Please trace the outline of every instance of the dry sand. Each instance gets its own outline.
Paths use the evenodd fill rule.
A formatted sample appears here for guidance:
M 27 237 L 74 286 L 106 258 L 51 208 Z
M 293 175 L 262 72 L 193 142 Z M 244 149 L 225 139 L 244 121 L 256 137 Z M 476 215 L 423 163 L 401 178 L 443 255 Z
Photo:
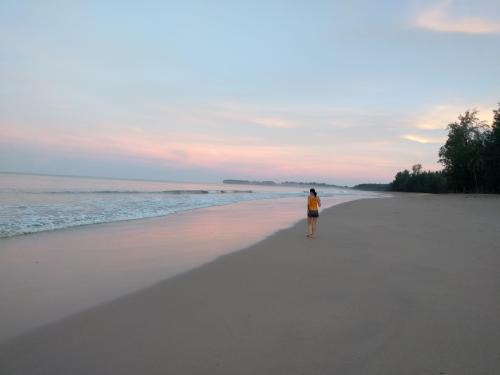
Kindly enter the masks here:
M 325 210 L 321 215 L 318 238 L 311 240 L 305 238 L 305 222 L 300 223 L 242 251 L 224 256 L 197 269 L 0 344 L 0 374 L 301 374 L 500 374 L 500 198 L 491 196 L 466 196 L 396 195 L 392 198 L 355 201 Z

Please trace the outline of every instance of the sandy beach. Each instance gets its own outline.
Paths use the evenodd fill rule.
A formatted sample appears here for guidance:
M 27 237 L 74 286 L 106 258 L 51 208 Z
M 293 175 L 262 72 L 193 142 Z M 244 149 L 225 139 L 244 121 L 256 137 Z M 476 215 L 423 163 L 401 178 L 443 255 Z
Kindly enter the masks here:
M 358 200 L 327 209 L 321 213 L 318 237 L 312 240 L 305 238 L 305 221 L 301 222 L 241 251 L 223 256 L 212 262 L 144 289 L 45 326 L 0 344 L 0 374 L 369 374 L 494 374 L 500 371 L 500 202 L 499 196 L 395 194 L 392 198 Z

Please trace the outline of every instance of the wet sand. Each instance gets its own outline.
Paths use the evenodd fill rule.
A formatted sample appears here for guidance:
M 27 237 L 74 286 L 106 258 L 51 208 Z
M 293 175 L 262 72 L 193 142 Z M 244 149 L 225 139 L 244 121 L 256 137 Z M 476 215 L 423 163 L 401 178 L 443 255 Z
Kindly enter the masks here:
M 318 238 L 305 239 L 305 221 L 301 222 L 241 251 L 224 256 L 201 267 L 113 301 L 72 316 L 0 344 L 0 374 L 399 374 L 495 374 L 500 367 L 500 200 L 495 196 L 427 195 L 396 195 L 392 198 L 359 200 L 330 208 L 321 214 Z
M 192 210 L 162 217 L 84 226 L 37 233 L 0 240 L 0 342 L 48 323 L 111 300 L 199 266 L 215 259 L 219 256 L 245 248 L 269 236 L 278 230 L 289 227 L 304 217 L 304 198 L 283 198 L 274 200 L 259 200 Z M 324 197 L 325 207 L 354 199 L 355 196 Z

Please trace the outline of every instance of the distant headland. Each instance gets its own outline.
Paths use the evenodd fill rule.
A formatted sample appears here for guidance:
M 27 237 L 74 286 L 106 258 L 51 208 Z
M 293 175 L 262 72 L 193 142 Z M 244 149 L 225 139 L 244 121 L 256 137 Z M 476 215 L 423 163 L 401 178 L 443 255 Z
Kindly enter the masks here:
M 347 186 L 343 186 L 318 182 L 306 182 L 286 181 L 277 183 L 277 182 L 269 180 L 259 181 L 244 180 L 234 179 L 227 179 L 223 180 L 223 184 L 236 184 L 255 185 L 278 186 L 298 186 L 302 187 L 307 186 L 325 187 L 346 188 L 350 188 Z

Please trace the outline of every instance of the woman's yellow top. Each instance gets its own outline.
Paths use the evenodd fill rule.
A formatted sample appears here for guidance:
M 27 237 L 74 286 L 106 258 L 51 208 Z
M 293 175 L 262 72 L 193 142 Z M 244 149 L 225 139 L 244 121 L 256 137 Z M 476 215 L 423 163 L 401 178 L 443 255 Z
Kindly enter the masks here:
M 318 198 L 316 197 L 310 197 L 312 196 L 308 197 L 308 210 L 313 211 L 317 211 L 318 209 Z

